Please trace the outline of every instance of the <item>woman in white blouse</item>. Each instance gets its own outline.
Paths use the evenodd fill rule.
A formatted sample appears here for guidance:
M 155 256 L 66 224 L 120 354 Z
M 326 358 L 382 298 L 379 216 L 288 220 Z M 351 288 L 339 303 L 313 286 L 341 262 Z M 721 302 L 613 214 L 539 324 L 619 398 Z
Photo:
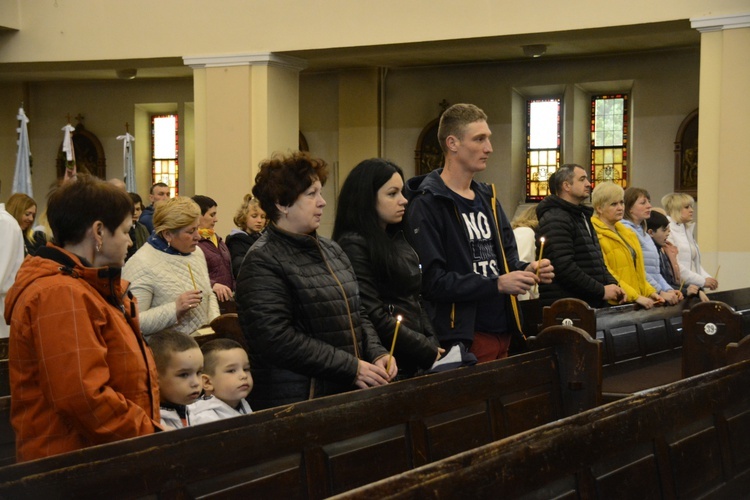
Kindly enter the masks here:
M 701 258 L 699 249 L 694 236 L 695 225 L 693 221 L 694 211 L 694 200 L 690 195 L 683 193 L 672 193 L 662 197 L 662 203 L 670 221 L 670 232 L 669 241 L 678 248 L 677 260 L 679 265 L 681 278 L 686 286 L 693 285 L 714 290 L 718 287 L 718 281 L 707 273 L 701 265 Z

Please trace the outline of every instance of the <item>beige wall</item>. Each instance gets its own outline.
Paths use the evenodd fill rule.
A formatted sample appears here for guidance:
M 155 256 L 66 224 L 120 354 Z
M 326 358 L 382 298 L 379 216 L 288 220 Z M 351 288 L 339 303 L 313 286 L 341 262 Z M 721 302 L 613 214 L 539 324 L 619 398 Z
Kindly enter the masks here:
M 329 0 L 316 2 L 251 0 L 223 0 L 219 3 L 200 0 L 130 0 L 126 2 L 86 0 L 28 1 L 0 0 L 0 21 L 10 25 L 16 24 L 15 3 L 19 5 L 20 31 L 3 35 L 0 41 L 0 62 L 91 60 L 192 56 L 261 51 L 277 51 L 316 48 L 339 47 L 548 32 L 646 23 L 734 13 L 748 10 L 747 0 L 632 0 L 623 8 L 603 9 L 600 0 L 579 0 L 574 3 L 543 0 L 512 2 L 493 0 L 466 4 L 450 0 L 380 0 L 376 2 L 344 0 Z
M 130 123 L 130 131 L 137 137 L 133 147 L 136 155 L 136 176 L 141 196 L 147 201 L 150 173 L 150 146 L 148 140 L 147 120 L 141 122 L 143 126 L 135 128 L 137 108 L 149 104 L 154 111 L 162 110 L 163 103 L 172 103 L 168 107 L 182 111 L 185 102 L 192 101 L 192 82 L 188 80 L 165 80 L 157 81 L 136 80 L 132 81 L 92 82 L 50 82 L 29 84 L 25 107 L 29 120 L 29 135 L 33 161 L 33 182 L 34 196 L 41 212 L 46 205 L 45 199 L 49 189 L 56 179 L 55 161 L 63 137 L 62 128 L 66 123 L 68 114 L 73 118 L 80 113 L 85 117 L 84 124 L 88 130 L 98 137 L 103 146 L 107 163 L 107 177 L 123 177 L 122 142 L 115 138 L 125 132 L 125 122 Z M 23 92 L 20 86 L 10 86 L 9 90 L 16 95 L 10 100 L 5 93 L 0 108 L 3 117 L 0 121 L 0 177 L 2 184 L 1 200 L 7 199 L 12 184 L 16 153 L 15 132 L 15 117 Z
M 524 185 L 523 151 L 525 136 L 523 116 L 525 105 L 513 112 L 513 99 L 522 102 L 540 89 L 556 89 L 565 96 L 566 129 L 563 160 L 587 163 L 587 149 L 575 145 L 587 143 L 588 93 L 580 89 L 606 88 L 606 81 L 623 81 L 632 86 L 632 144 L 630 169 L 631 183 L 648 189 L 656 201 L 673 187 L 673 140 L 682 118 L 698 106 L 699 52 L 686 50 L 643 56 L 565 61 L 531 61 L 526 63 L 399 69 L 390 69 L 384 80 L 383 103 L 383 155 L 402 166 L 408 178 L 414 174 L 414 148 L 423 126 L 438 115 L 440 100 L 475 102 L 487 111 L 493 131 L 494 152 L 489 171 L 481 177 L 497 184 L 500 199 L 510 215 L 522 200 Z M 121 143 L 113 138 L 122 133 L 125 122 L 139 124 L 136 134 L 137 176 L 141 195 L 146 197 L 149 184 L 147 111 L 176 110 L 184 115 L 185 104 L 193 101 L 192 81 L 175 80 L 156 81 L 137 80 L 123 82 L 31 83 L 27 106 L 34 163 L 34 190 L 40 204 L 54 178 L 54 161 L 66 115 L 81 113 L 86 117 L 85 125 L 104 142 L 110 176 L 121 174 Z M 325 193 L 328 203 L 321 233 L 330 235 L 335 209 L 336 189 L 359 158 L 349 158 L 346 165 L 339 165 L 341 79 L 338 72 L 303 74 L 300 79 L 300 130 L 305 134 L 312 152 L 329 161 L 331 174 Z M 15 155 L 15 120 L 1 120 L 0 129 L 1 178 L 4 186 L 2 197 L 9 194 Z M 194 195 L 190 142 L 182 139 L 182 194 Z M 3 100 L 5 116 L 15 116 L 18 101 L 24 96 L 22 85 L 5 85 L 6 94 L 16 98 Z M 229 231 L 235 204 L 228 200 L 222 202 L 221 232 Z M 251 188 L 251 173 L 244 170 L 235 178 Z M 365 103 L 367 115 L 373 116 L 372 98 Z M 348 110 L 349 116 L 357 116 L 357 108 Z M 347 99 L 348 107 L 358 100 Z
M 438 102 L 446 98 L 450 103 L 471 102 L 481 106 L 489 116 L 494 152 L 487 172 L 482 175 L 483 180 L 496 183 L 500 199 L 511 215 L 522 198 L 525 187 L 525 167 L 523 153 L 525 146 L 525 104 L 521 113 L 513 112 L 513 100 L 539 87 L 561 90 L 558 95 L 565 95 L 564 108 L 567 119 L 562 158 L 564 162 L 588 163 L 589 93 L 579 90 L 582 85 L 589 90 L 610 90 L 610 81 L 623 81 L 632 86 L 630 90 L 632 99 L 630 176 L 631 184 L 647 188 L 656 201 L 673 189 L 673 152 L 675 135 L 682 120 L 698 106 L 699 54 L 697 50 L 684 50 L 647 55 L 567 61 L 533 61 L 522 63 L 389 70 L 386 82 L 385 102 L 386 122 L 384 155 L 404 168 L 408 177 L 414 173 L 414 152 L 421 129 L 439 114 Z M 575 143 L 585 144 L 585 148 L 579 147 Z

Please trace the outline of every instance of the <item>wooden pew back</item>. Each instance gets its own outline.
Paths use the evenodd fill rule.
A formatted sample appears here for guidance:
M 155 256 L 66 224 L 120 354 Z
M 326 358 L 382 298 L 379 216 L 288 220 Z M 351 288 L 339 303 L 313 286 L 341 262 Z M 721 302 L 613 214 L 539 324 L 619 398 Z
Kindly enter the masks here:
M 374 388 L 271 409 L 202 426 L 138 438 L 40 460 L 0 468 L 0 498 L 75 497 L 105 491 L 112 498 L 156 495 L 162 498 L 189 498 L 212 496 L 303 498 L 323 498 L 467 450 L 592 407 L 600 401 L 600 344 L 579 330 L 556 335 L 561 326 L 541 333 L 535 341 L 540 349 L 506 359 Z
M 727 364 L 731 364 L 738 363 L 745 360 L 750 359 L 750 336 L 745 336 L 741 341 L 737 342 L 729 343 L 726 348 Z
M 9 338 L 0 338 L 0 397 L 10 395 L 9 372 L 8 362 L 9 346 Z
M 742 337 L 741 327 L 742 316 L 725 303 L 717 301 L 710 301 L 697 304 L 683 312 L 683 333 L 682 374 L 683 378 L 699 374 L 723 366 L 727 365 L 727 345 L 732 342 L 739 342 Z
M 577 299 L 562 299 L 544 308 L 544 327 L 556 324 L 571 324 L 579 326 L 592 336 L 603 342 L 603 373 L 605 378 L 638 368 L 648 366 L 667 358 L 678 356 L 682 345 L 682 311 L 689 305 L 688 300 L 674 306 L 659 307 L 648 310 L 641 309 L 632 304 L 599 309 L 592 309 L 584 302 Z
M 10 396 L 0 397 L 0 467 L 15 463 L 15 434 L 10 422 Z
M 441 498 L 705 498 L 737 498 L 746 496 L 750 488 L 750 383 L 750 360 L 638 394 L 541 427 L 342 494 L 337 499 L 374 498 L 435 498 L 438 491 Z

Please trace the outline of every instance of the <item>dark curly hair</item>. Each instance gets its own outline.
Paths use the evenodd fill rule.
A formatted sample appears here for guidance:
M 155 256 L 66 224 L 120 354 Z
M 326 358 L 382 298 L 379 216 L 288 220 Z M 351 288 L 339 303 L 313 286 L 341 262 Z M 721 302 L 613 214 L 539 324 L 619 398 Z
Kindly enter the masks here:
M 278 153 L 263 161 L 259 165 L 260 169 L 255 179 L 255 184 L 252 190 L 253 195 L 259 200 L 261 207 L 266 213 L 269 220 L 277 223 L 281 214 L 276 205 L 289 206 L 293 204 L 301 193 L 308 189 L 317 179 L 324 186 L 328 173 L 327 164 L 324 160 L 310 156 L 307 152 L 297 151 L 286 155 Z

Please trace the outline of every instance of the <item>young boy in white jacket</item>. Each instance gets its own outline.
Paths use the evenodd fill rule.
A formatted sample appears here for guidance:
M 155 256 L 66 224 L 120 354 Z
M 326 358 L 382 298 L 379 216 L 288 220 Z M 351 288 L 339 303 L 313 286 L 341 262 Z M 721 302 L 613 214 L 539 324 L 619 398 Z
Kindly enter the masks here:
M 201 347 L 204 359 L 202 378 L 205 396 L 190 405 L 190 425 L 197 425 L 251 413 L 251 408 L 245 399 L 253 389 L 253 381 L 250 371 L 250 365 L 248 355 L 238 342 L 228 339 L 216 339 L 208 342 Z

